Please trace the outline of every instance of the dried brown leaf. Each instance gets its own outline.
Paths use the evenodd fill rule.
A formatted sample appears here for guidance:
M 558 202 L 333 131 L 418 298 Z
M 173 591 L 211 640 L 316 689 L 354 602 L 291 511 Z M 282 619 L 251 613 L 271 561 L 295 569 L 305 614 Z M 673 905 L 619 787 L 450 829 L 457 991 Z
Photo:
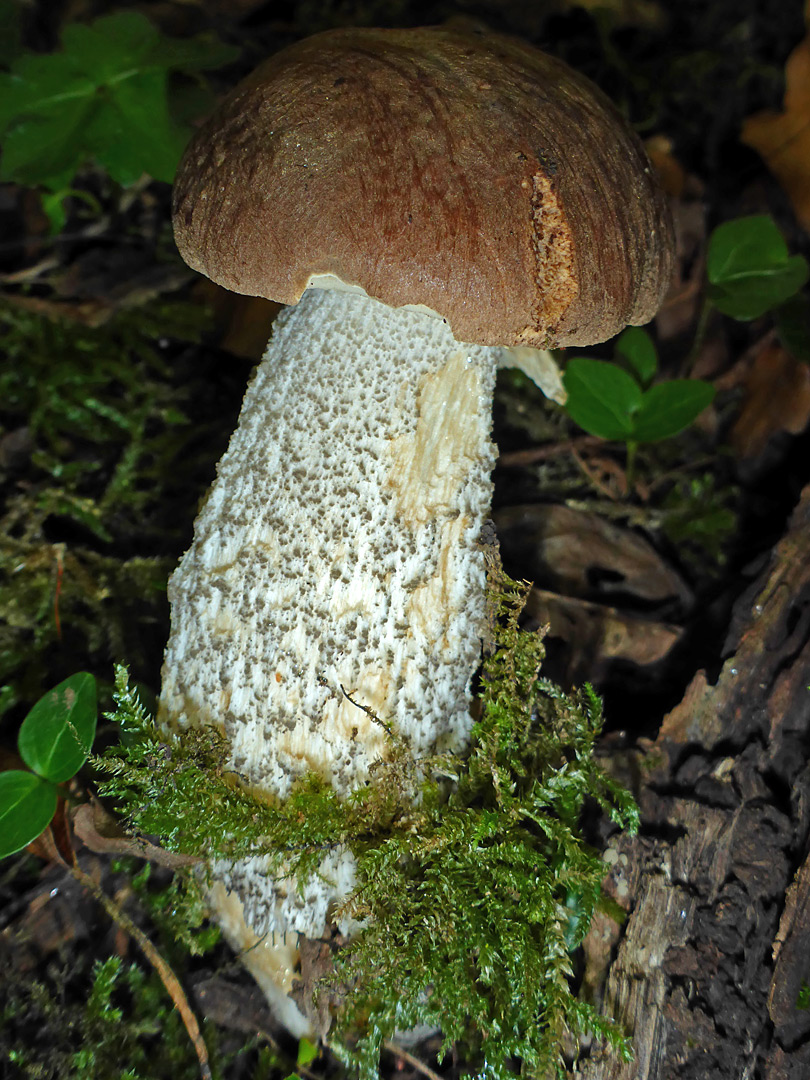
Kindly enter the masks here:
M 789 197 L 799 220 L 806 229 L 810 230 L 810 34 L 792 52 L 785 66 L 786 88 L 783 113 L 768 110 L 757 113 L 746 120 L 741 131 L 741 141 L 756 150 L 762 157 Z
M 762 453 L 772 437 L 780 433 L 800 434 L 810 422 L 810 366 L 797 360 L 776 342 L 770 342 L 757 352 L 743 380 L 744 398 L 740 412 L 730 434 L 731 445 L 740 458 L 753 458 Z

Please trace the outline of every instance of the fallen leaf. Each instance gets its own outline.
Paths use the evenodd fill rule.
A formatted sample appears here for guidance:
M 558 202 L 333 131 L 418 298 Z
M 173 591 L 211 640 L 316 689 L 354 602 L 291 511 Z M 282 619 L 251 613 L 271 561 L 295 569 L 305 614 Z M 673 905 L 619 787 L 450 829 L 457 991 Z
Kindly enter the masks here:
M 201 303 L 214 311 L 214 336 L 220 348 L 236 356 L 255 361 L 259 361 L 265 352 L 275 319 L 282 306 L 260 297 L 245 296 L 228 291 L 207 279 L 202 279 L 195 285 L 195 295 Z
M 573 649 L 568 674 L 575 682 L 584 671 L 593 680 L 602 665 L 609 661 L 622 660 L 644 667 L 662 660 L 682 637 L 683 629 L 673 624 L 645 618 L 624 612 L 614 607 L 556 594 L 542 589 L 532 588 L 527 599 L 526 612 L 543 625 L 548 625 L 550 635 L 566 641 Z
M 799 434 L 810 424 L 810 367 L 796 359 L 776 342 L 770 342 L 757 352 L 743 379 L 744 397 L 738 417 L 730 433 L 730 443 L 740 458 L 753 458 L 762 453 L 771 437 L 780 433 Z
M 675 602 L 680 609 L 688 610 L 693 602 L 690 590 L 676 570 L 662 558 L 651 544 L 636 532 L 621 527 L 597 515 L 557 504 L 529 504 L 505 508 L 495 513 L 494 518 L 503 553 L 511 565 L 520 567 L 520 574 L 541 585 L 565 594 L 603 603 L 631 599 L 642 602 L 645 606 Z
M 687 178 L 685 170 L 673 153 L 673 141 L 662 133 L 649 139 L 644 143 L 647 153 L 657 173 L 664 191 L 673 198 L 680 198 L 683 194 Z
M 97 853 L 130 855 L 151 861 L 174 870 L 194 865 L 201 861 L 197 857 L 174 853 L 156 846 L 141 838 L 130 837 L 123 833 L 117 821 L 98 803 L 83 804 L 75 811 L 73 824 L 76 835 L 89 849 Z
M 799 220 L 806 229 L 810 230 L 810 34 L 792 52 L 785 65 L 786 88 L 783 113 L 767 110 L 753 115 L 744 122 L 740 141 L 758 151 L 789 197 Z

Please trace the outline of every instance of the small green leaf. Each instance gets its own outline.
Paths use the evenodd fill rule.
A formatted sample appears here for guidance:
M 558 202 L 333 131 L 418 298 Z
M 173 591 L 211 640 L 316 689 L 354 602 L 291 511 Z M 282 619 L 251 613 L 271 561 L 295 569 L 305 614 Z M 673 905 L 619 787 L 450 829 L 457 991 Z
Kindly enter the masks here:
M 318 1046 L 305 1037 L 302 1037 L 299 1042 L 296 1065 L 300 1067 L 309 1065 L 318 1055 Z
M 652 387 L 644 393 L 641 407 L 635 415 L 632 437 L 636 442 L 655 442 L 674 436 L 689 426 L 714 398 L 715 390 L 711 384 L 700 380 L 673 380 Z
M 43 696 L 32 708 L 22 723 L 18 739 L 19 752 L 26 764 L 41 777 L 54 783 L 61 783 L 75 775 L 89 754 L 95 734 L 97 715 L 95 678 L 87 672 L 79 672 L 60 683 Z
M 784 348 L 797 359 L 810 364 L 810 298 L 800 293 L 784 303 L 774 312 L 778 334 Z
M 0 859 L 19 851 L 38 837 L 52 820 L 57 804 L 57 791 L 52 784 L 29 772 L 14 770 L 0 773 Z
M 780 271 L 769 271 L 736 280 L 733 284 L 722 286 L 709 286 L 707 296 L 717 309 L 724 314 L 741 321 L 748 321 L 758 318 L 795 295 L 807 281 L 810 273 L 807 262 L 802 256 L 793 256 Z
M 633 415 L 642 405 L 642 391 L 634 379 L 626 372 L 614 364 L 583 357 L 576 357 L 569 362 L 563 376 L 563 382 L 568 395 L 565 407 L 569 415 L 579 426 L 589 433 L 608 440 L 624 440 L 633 437 Z
M 42 208 L 50 223 L 50 230 L 52 235 L 56 235 L 61 231 L 65 224 L 67 215 L 65 206 L 66 192 L 64 189 L 57 192 L 46 194 L 41 198 Z
M 707 275 L 710 282 L 720 284 L 770 268 L 778 268 L 784 265 L 789 255 L 785 240 L 772 218 L 767 215 L 753 215 L 723 223 L 714 229 L 710 238 L 707 254 Z
M 647 385 L 655 375 L 658 369 L 658 357 L 654 342 L 648 332 L 640 327 L 629 327 L 620 334 L 615 343 L 614 355 L 625 362 L 637 376 L 642 385 Z
M 764 214 L 733 220 L 717 227 L 711 235 L 707 253 L 708 298 L 722 313 L 743 321 L 757 318 L 795 295 L 808 279 L 810 271 L 806 260 L 800 256 L 790 256 L 785 241 L 773 220 Z

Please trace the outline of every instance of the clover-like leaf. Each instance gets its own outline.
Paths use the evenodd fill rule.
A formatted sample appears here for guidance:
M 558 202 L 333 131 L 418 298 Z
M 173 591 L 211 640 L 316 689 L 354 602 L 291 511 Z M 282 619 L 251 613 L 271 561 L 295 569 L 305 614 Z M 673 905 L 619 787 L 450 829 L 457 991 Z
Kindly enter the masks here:
M 75 775 L 88 756 L 95 736 L 97 717 L 95 678 L 87 672 L 80 672 L 71 676 L 46 693 L 32 708 L 23 721 L 18 738 L 19 752 L 25 763 L 39 776 L 54 783 L 61 783 Z
M 692 423 L 697 417 L 712 401 L 715 395 L 715 389 L 710 383 L 700 380 L 673 380 L 653 386 L 643 394 L 641 407 L 634 416 L 633 440 L 637 442 L 655 442 L 677 435 Z
M 614 355 L 625 362 L 635 374 L 642 385 L 647 385 L 655 375 L 658 369 L 658 358 L 655 345 L 649 333 L 641 327 L 627 327 L 616 340 L 614 350 Z
M 607 440 L 626 440 L 632 438 L 634 413 L 642 406 L 642 391 L 636 381 L 624 370 L 614 364 L 585 357 L 576 357 L 569 362 L 563 376 L 563 382 L 568 395 L 565 408 L 571 418 L 588 433 Z
M 19 770 L 13 770 L 0 773 L 0 859 L 24 848 L 41 834 L 51 821 L 55 812 L 58 798 L 56 789 L 52 784 L 30 772 Z
M 790 256 L 786 243 L 774 221 L 768 215 L 755 215 L 724 223 L 716 228 L 710 238 L 707 255 L 708 298 L 722 313 L 743 321 L 757 318 L 795 295 L 807 281 L 810 273 L 807 262 L 802 256 Z

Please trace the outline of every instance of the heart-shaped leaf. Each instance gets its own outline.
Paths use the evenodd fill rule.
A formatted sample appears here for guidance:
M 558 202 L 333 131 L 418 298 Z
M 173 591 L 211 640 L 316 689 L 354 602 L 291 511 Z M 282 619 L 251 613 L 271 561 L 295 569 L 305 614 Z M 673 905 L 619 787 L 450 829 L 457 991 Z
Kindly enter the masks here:
M 19 851 L 38 837 L 52 820 L 57 804 L 57 791 L 53 785 L 30 772 L 14 770 L 0 773 L 0 859 Z
M 637 376 L 642 385 L 647 385 L 656 374 L 658 367 L 658 357 L 654 342 L 648 332 L 641 327 L 629 327 L 620 334 L 615 343 L 614 355 L 625 362 Z
M 23 721 L 18 738 L 19 752 L 26 764 L 42 778 L 60 784 L 75 775 L 88 756 L 94 740 L 97 718 L 95 677 L 84 671 L 71 676 L 46 693 L 33 707 Z
M 806 282 L 810 273 L 807 262 L 802 256 L 790 256 L 785 241 L 773 220 L 764 214 L 733 220 L 717 227 L 710 238 L 707 254 L 708 298 L 722 313 L 743 321 L 757 318 L 796 294 Z
M 689 426 L 714 398 L 715 390 L 711 384 L 700 380 L 673 380 L 652 387 L 644 393 L 641 406 L 634 418 L 633 439 L 638 442 L 654 442 L 674 436 Z
M 564 373 L 563 382 L 568 395 L 565 407 L 572 419 L 587 432 L 607 440 L 625 440 L 632 438 L 633 424 L 633 415 L 642 405 L 642 392 L 637 383 L 627 372 L 613 364 L 584 357 L 576 357 L 569 362 Z

